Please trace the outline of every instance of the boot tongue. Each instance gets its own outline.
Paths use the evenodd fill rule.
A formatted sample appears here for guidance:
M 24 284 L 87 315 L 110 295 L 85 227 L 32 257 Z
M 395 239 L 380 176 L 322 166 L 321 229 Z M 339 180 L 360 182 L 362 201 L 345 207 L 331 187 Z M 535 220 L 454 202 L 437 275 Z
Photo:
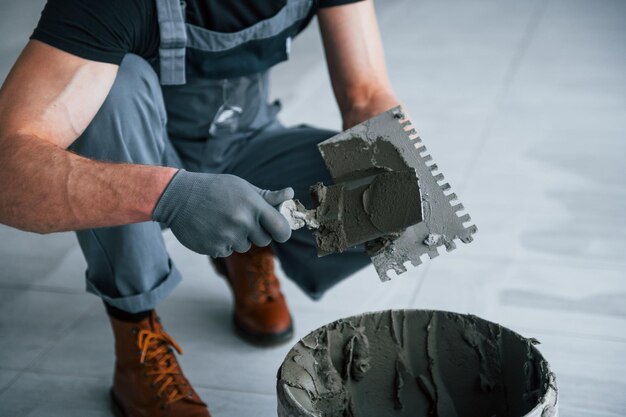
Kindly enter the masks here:
M 146 329 L 157 335 L 162 335 L 163 339 L 158 338 L 151 340 L 147 347 L 147 355 L 154 354 L 156 350 L 163 350 L 158 354 L 151 357 L 148 363 L 154 370 L 163 371 L 164 379 L 160 382 L 165 382 L 171 377 L 172 381 L 164 391 L 164 395 L 169 395 L 174 392 L 182 397 L 178 399 L 186 401 L 195 401 L 189 395 L 193 393 L 191 390 L 186 390 L 182 388 L 189 383 L 184 377 L 177 361 L 172 347 L 179 349 L 178 345 L 164 332 L 158 316 L 154 313 L 150 318 L 146 320 Z M 201 400 L 198 404 L 204 404 Z
M 149 330 L 157 334 L 161 332 L 162 328 L 159 317 L 157 316 L 156 312 L 153 311 L 150 316 L 147 320 L 147 330 Z

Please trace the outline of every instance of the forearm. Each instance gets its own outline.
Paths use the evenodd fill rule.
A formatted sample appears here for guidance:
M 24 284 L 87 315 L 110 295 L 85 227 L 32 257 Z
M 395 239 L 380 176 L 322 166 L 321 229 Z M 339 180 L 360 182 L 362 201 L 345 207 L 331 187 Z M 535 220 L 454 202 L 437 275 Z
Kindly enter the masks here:
M 362 56 L 354 55 L 341 56 L 333 52 L 333 48 L 329 43 L 338 41 L 329 33 L 338 29 L 334 28 L 321 32 L 327 34 L 323 36 L 326 53 L 326 58 L 334 94 L 341 113 L 345 115 L 357 107 L 364 107 L 373 99 L 383 96 L 394 96 L 393 90 L 387 76 L 386 68 L 377 66 L 372 56 Z M 349 40 L 339 40 L 339 42 L 349 42 Z M 365 55 L 369 52 L 364 48 Z
M 56 145 L 32 136 L 14 136 L 0 139 L 0 222 L 19 229 L 43 233 L 119 225 L 151 220 L 151 213 L 161 194 L 176 171 L 172 168 L 97 162 L 69 152 Z
M 349 127 L 372 116 L 372 112 L 381 112 L 399 104 L 391 85 L 386 68 L 382 43 L 380 36 L 373 2 L 368 0 L 343 6 L 321 9 L 318 16 L 329 71 L 335 96 L 344 120 L 344 127 Z

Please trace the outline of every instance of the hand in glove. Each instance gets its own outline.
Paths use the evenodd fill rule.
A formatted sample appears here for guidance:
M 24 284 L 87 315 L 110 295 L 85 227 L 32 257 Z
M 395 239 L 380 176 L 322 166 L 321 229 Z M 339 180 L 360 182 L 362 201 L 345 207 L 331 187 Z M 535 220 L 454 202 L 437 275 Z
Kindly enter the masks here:
M 233 251 L 243 253 L 249 250 L 252 243 L 258 246 L 267 246 L 273 240 L 283 243 L 291 237 L 291 229 L 285 218 L 274 207 L 294 196 L 293 189 L 289 188 L 277 191 L 262 190 L 236 176 L 225 174 L 192 173 L 179 169 L 161 196 L 152 214 L 153 220 L 166 224 L 181 243 L 193 251 L 215 257 L 229 256 Z

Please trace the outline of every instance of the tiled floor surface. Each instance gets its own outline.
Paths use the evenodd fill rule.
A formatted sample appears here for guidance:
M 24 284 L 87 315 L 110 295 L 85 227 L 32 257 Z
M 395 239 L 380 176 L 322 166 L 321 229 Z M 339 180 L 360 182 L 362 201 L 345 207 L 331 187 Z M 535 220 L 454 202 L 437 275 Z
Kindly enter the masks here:
M 468 312 L 502 323 L 529 337 L 537 337 L 558 378 L 562 416 L 626 416 L 626 226 L 623 215 L 626 205 L 626 2 L 619 0 L 393 0 L 377 1 L 392 80 L 427 145 L 480 228 L 475 241 L 382 285 L 370 268 L 339 285 L 318 304 L 307 299 L 286 278 L 282 281 L 296 319 L 298 337 L 337 317 L 386 308 L 429 308 Z M 73 234 L 38 236 L 0 226 L 0 417 L 107 416 L 107 391 L 111 376 L 112 340 L 99 300 L 83 292 L 84 263 Z M 205 258 L 186 251 L 168 232 L 165 239 L 186 279 L 159 310 L 167 327 L 186 350 L 181 363 L 217 417 L 275 416 L 274 375 L 288 347 L 258 350 L 241 343 L 231 332 L 229 318 L 230 298 L 225 284 L 213 274 Z M 315 27 L 295 43 L 293 59 L 274 72 L 274 94 L 283 99 L 286 123 L 306 122 L 336 128 L 339 124 Z M 4 77 L 36 21 L 42 0 L 1 0 L 0 5 L 0 79 Z

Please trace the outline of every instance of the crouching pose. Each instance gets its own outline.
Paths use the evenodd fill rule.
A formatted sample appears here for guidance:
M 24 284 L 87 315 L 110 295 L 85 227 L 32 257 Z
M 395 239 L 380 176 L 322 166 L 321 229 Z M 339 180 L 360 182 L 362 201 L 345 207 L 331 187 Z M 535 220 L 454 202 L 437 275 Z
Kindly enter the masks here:
M 293 333 L 292 318 L 274 271 L 274 255 L 279 258 L 286 275 L 314 300 L 339 281 L 368 264 L 369 258 L 358 249 L 318 259 L 311 234 L 304 229 L 293 233 L 275 207 L 293 196 L 312 206 L 307 189 L 316 182 L 332 182 L 315 145 L 336 133 L 308 126 L 284 127 L 277 119 L 280 103 L 268 103 L 268 70 L 289 57 L 292 41 L 317 14 L 333 88 L 346 128 L 399 104 L 388 82 L 372 0 L 236 0 L 225 2 L 210 0 L 49 0 L 32 37 L 0 90 L 0 223 L 39 233 L 75 230 L 87 263 L 87 290 L 103 299 L 115 339 L 116 363 L 111 397 L 118 416 L 208 416 L 210 412 L 186 380 L 173 352 L 179 346 L 162 328 L 154 309 L 182 279 L 169 257 L 162 236 L 162 227 L 169 227 L 178 240 L 189 249 L 209 256 L 216 270 L 230 285 L 234 298 L 233 320 L 239 336 L 260 345 L 285 342 Z

